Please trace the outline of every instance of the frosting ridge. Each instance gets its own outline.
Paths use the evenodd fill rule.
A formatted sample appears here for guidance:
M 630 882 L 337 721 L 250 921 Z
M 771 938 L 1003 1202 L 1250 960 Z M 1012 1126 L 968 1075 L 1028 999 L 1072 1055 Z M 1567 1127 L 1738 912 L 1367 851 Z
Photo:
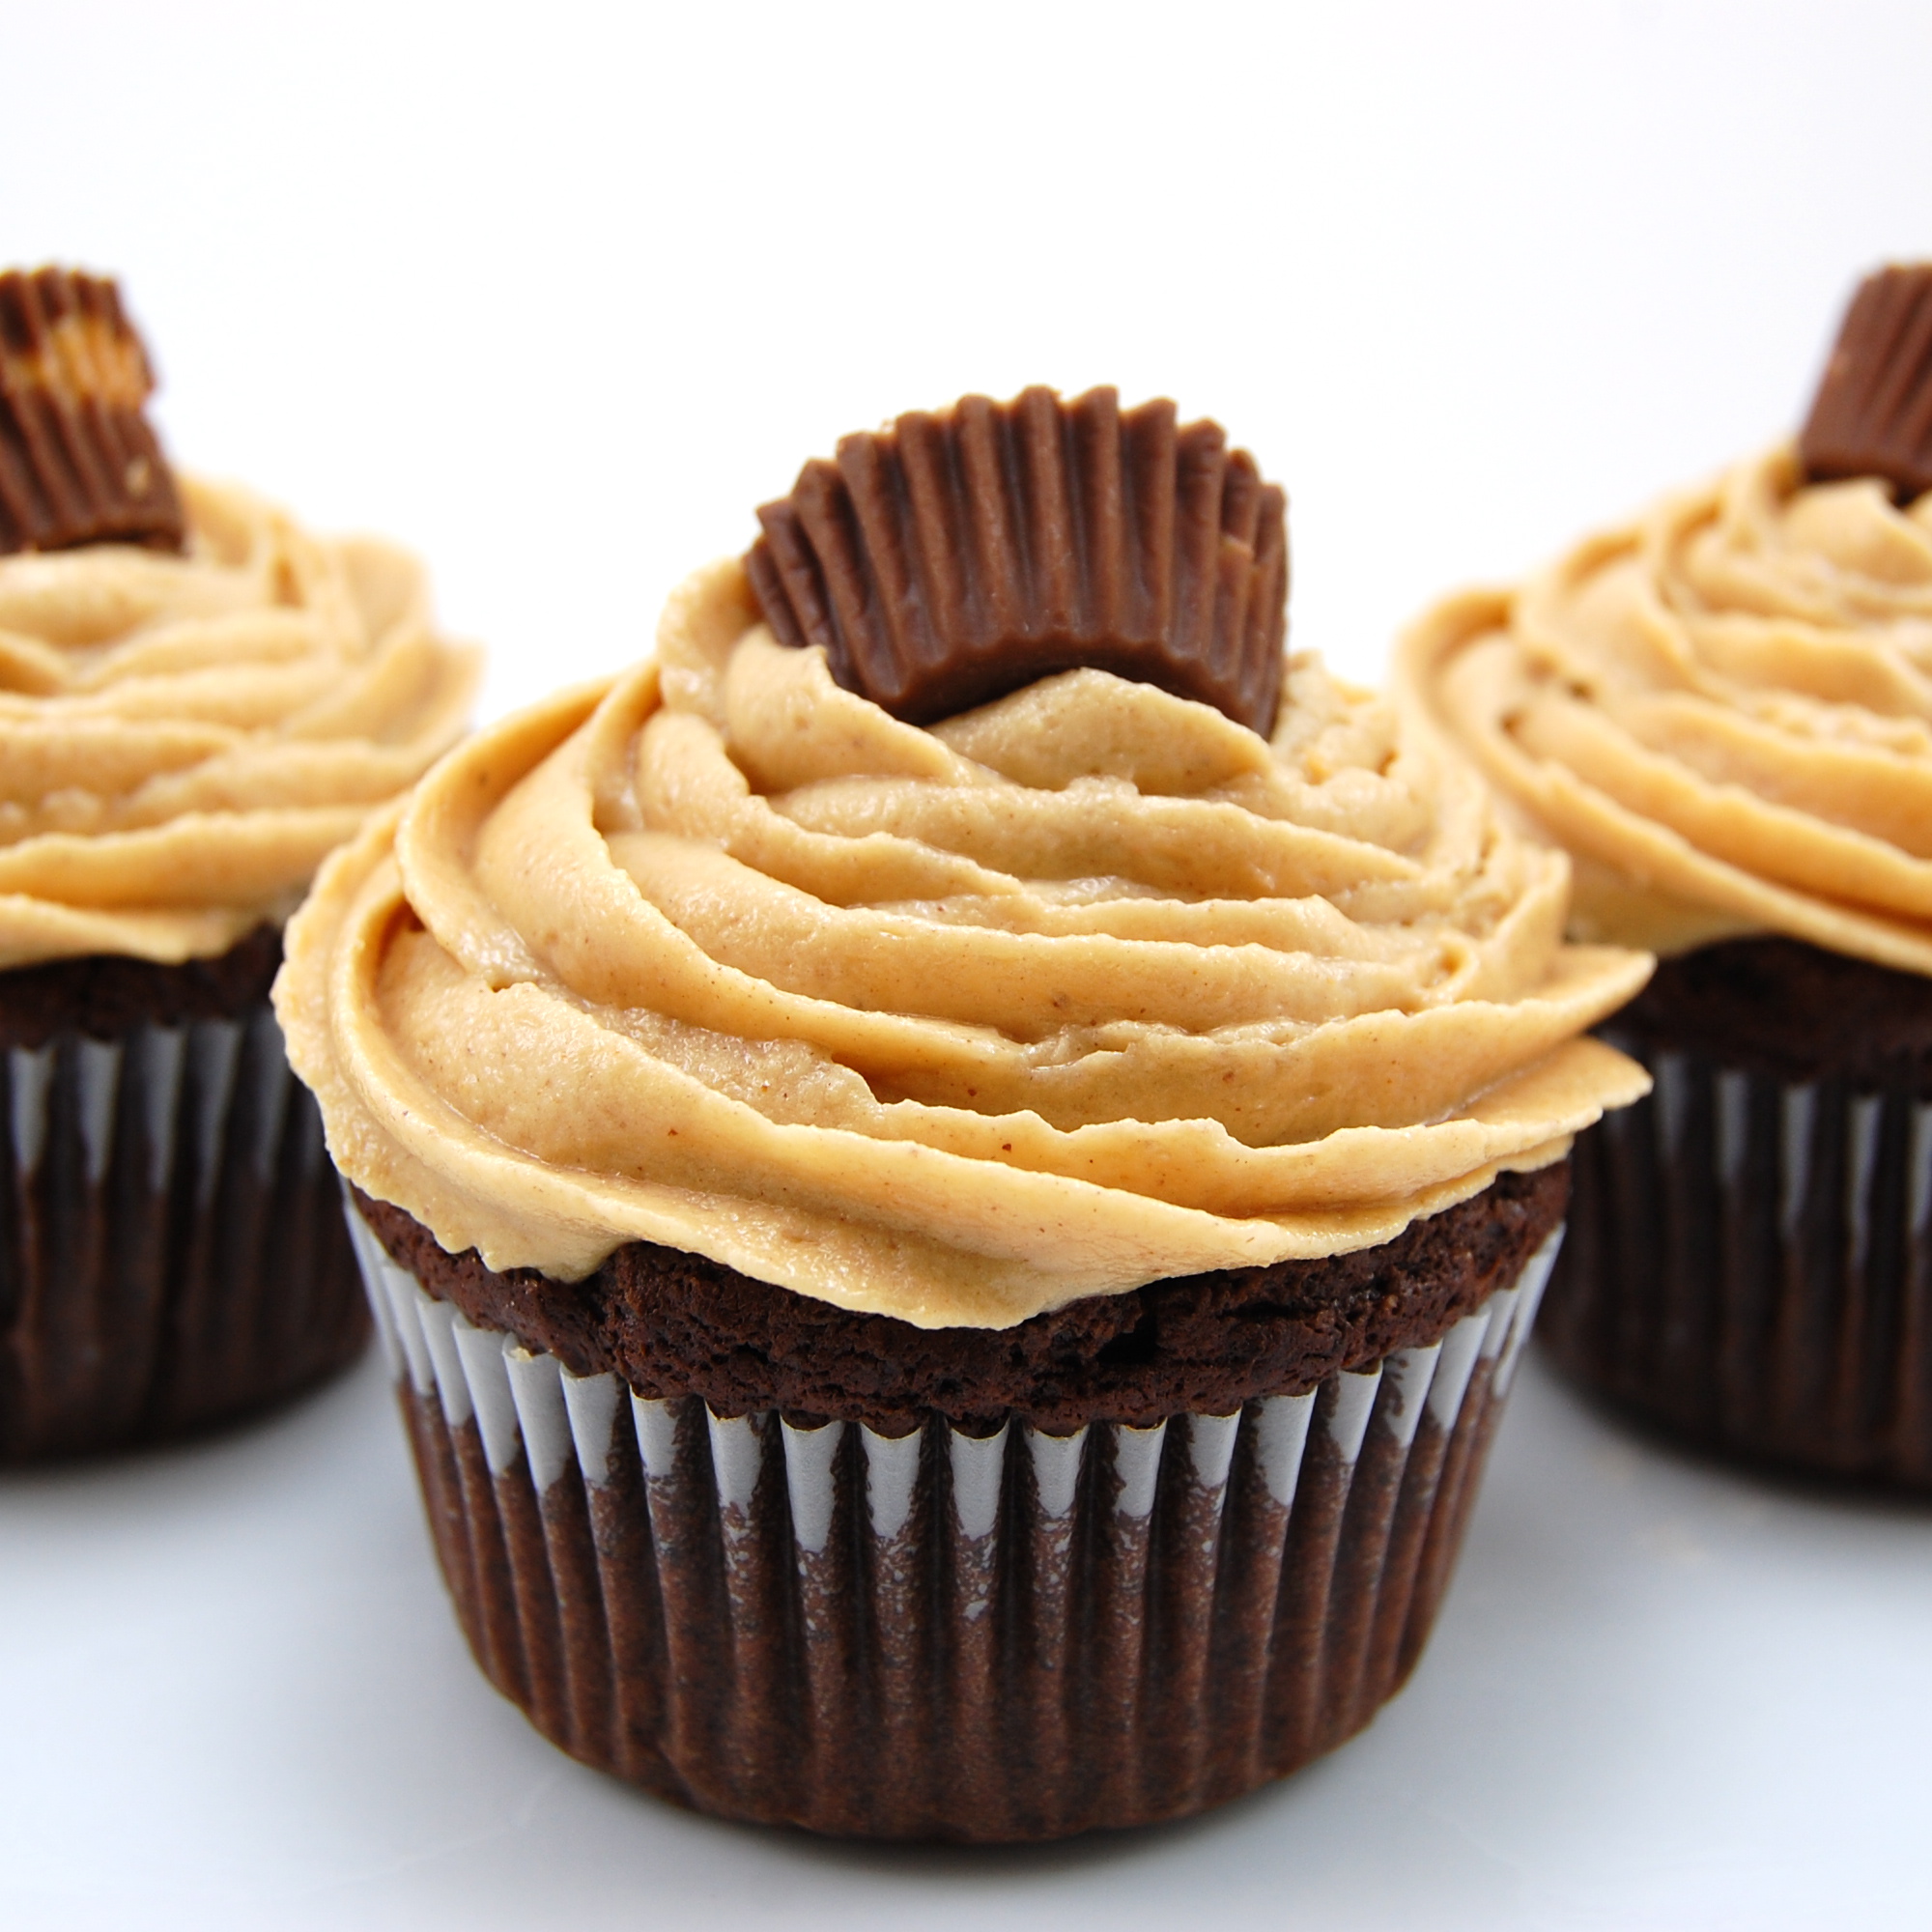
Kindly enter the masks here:
M 1591 538 L 1516 591 L 1454 597 L 1425 615 L 1403 641 L 1398 681 L 1419 725 L 1468 753 L 1536 830 L 1577 857 L 1576 932 L 1673 952 L 1724 936 L 1773 930 L 1894 968 L 1932 975 L 1932 492 L 1901 508 L 1879 478 L 1807 484 L 1790 445 L 1737 464 L 1713 485 L 1665 497 L 1634 524 Z
M 423 571 L 408 554 L 372 538 L 322 539 L 243 489 L 180 477 L 189 524 L 185 555 L 111 543 L 0 558 L 0 968 L 96 952 L 171 962 L 221 953 L 255 925 L 286 917 L 326 854 L 355 832 L 370 810 L 404 790 L 458 735 L 480 675 L 480 654 L 436 634 Z
M 1389 708 L 1297 657 L 1271 742 L 1204 705 L 1094 669 L 1070 670 L 923 730 L 835 684 L 822 648 L 781 647 L 760 618 L 739 562 L 699 571 L 669 600 L 655 659 L 609 684 L 562 695 L 469 740 L 328 864 L 295 922 L 276 999 L 295 1066 L 319 1095 L 337 1166 L 366 1190 L 405 1208 L 450 1248 L 572 1279 L 632 1238 L 690 1249 L 805 1294 L 930 1326 L 1005 1326 L 1071 1299 L 1176 1275 L 1367 1247 L 1485 1186 L 1500 1168 L 1543 1165 L 1602 1112 L 1645 1091 L 1642 1071 L 1583 1033 L 1641 986 L 1647 958 L 1563 943 L 1568 863 L 1503 829 L 1474 776 L 1412 744 Z

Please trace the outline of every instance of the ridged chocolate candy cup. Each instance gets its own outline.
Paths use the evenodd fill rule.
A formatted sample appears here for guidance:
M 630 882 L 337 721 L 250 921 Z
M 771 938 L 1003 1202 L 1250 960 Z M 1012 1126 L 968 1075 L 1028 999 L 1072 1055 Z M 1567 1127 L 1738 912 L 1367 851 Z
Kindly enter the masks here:
M 1909 497 L 1932 488 L 1932 263 L 1886 267 L 1865 279 L 1855 293 L 1799 442 L 1805 472 L 1818 481 L 1878 475 Z
M 1653 1071 L 1655 1094 L 1580 1135 L 1574 1151 L 1570 1234 L 1552 1281 L 1542 1334 L 1548 1351 L 1577 1381 L 1671 1430 L 1722 1452 L 1806 1471 L 1932 1490 L 1932 1105 L 1903 1088 L 1863 1090 L 1830 1078 L 1799 1082 L 1609 1031 L 1611 1040 Z
M 154 384 L 148 358 L 111 280 L 50 269 L 0 274 L 0 552 L 47 551 L 113 540 L 179 551 L 185 540 L 185 515 L 168 465 L 143 410 Z
M 745 562 L 774 637 L 788 646 L 823 645 L 834 680 L 910 723 L 929 724 L 1069 668 L 1097 668 L 1210 704 L 1265 736 L 1273 727 L 1281 685 L 1289 570 L 1285 497 L 1212 421 L 1177 426 L 1175 404 L 1160 399 L 1122 412 L 1114 389 L 1096 389 L 1070 402 L 1037 386 L 1004 405 L 970 395 L 940 413 L 907 412 L 886 430 L 842 438 L 836 460 L 806 463 L 790 496 L 758 510 L 764 533 Z
M 106 1451 L 186 1435 L 271 1406 L 348 1365 L 367 1343 L 368 1319 L 315 1103 L 291 1074 L 272 1009 L 264 1003 L 236 1017 L 137 1025 L 110 1039 L 71 1032 L 0 1055 L 0 1463 Z
M 636 1399 L 613 1374 L 580 1378 L 427 1294 L 352 1210 L 352 1226 L 391 1363 L 443 1574 L 478 1664 L 547 1738 L 577 1758 L 683 1804 L 730 1818 L 859 1837 L 1012 1842 L 1194 1813 L 1291 1772 L 1361 1729 L 1414 1667 L 1449 1579 L 1487 1454 L 1561 1233 L 1548 1238 L 1518 1277 L 1436 1339 L 1297 1396 L 1258 1400 L 1228 1415 L 1177 1415 L 1147 1429 L 1098 1423 L 1059 1437 L 1012 1422 L 984 1437 L 932 1420 L 897 1439 L 838 1421 L 799 1429 L 774 1413 L 721 1418 L 697 1399 Z

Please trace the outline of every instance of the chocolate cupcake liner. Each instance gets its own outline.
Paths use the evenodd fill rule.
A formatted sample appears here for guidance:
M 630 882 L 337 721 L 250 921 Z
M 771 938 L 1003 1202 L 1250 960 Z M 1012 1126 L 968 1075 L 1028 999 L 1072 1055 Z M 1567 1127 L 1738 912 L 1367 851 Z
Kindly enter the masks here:
M 0 1055 L 5 1183 L 0 1185 L 0 1462 L 102 1450 L 178 1435 L 269 1405 L 343 1366 L 361 1350 L 369 1325 L 313 1098 L 292 1077 L 272 1009 L 265 1003 L 239 1018 L 141 1025 L 111 1040 L 71 1033 Z
M 1146 1429 L 1098 1422 L 1059 1437 L 1013 1420 L 985 1436 L 937 1418 L 896 1439 L 858 1424 L 713 1413 L 699 1398 L 640 1399 L 611 1373 L 582 1378 L 430 1296 L 350 1208 L 350 1221 L 411 1439 L 443 1576 L 481 1668 L 549 1739 L 579 1759 L 705 1812 L 842 1835 L 991 1841 L 1044 1838 L 1184 1815 L 1284 1775 L 1362 1728 L 1414 1665 L 1447 1584 L 1491 1439 L 1562 1234 L 1560 1228 L 1504 1288 L 1431 1344 L 1225 1415 L 1179 1414 Z
M 1569 1238 L 1553 1279 L 1543 1335 L 1549 1353 L 1581 1383 L 1701 1441 L 1754 1458 L 1918 1488 L 1932 1488 L 1932 1105 L 1906 1091 L 1861 1091 L 1837 1081 L 1796 1082 L 1611 1033 L 1611 1042 L 1645 1063 L 1657 1082 L 1651 1098 L 1608 1116 L 1576 1143 Z

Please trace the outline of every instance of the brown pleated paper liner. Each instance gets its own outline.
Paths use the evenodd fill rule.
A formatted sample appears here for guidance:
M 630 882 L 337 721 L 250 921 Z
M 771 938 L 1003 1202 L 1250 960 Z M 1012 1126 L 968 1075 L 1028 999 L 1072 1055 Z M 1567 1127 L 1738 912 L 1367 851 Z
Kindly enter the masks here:
M 0 273 L 0 553 L 57 550 L 94 542 L 120 541 L 178 550 L 184 545 L 185 516 L 168 465 L 143 410 L 154 384 L 148 357 L 112 280 L 49 268 Z
M 111 1040 L 65 1032 L 40 1045 L 0 1052 L 4 1174 L 0 1179 L 0 1463 L 100 1451 L 184 1435 L 273 1404 L 347 1365 L 366 1343 L 369 1322 L 315 1103 L 290 1073 L 273 1011 L 265 1002 L 240 1017 L 137 1025 Z
M 427 1294 L 351 1209 L 352 1226 L 392 1366 L 442 1570 L 471 1649 L 492 1683 L 571 1755 L 682 1804 L 724 1816 L 860 1837 L 1031 1840 L 1182 1816 L 1288 1773 L 1362 1728 L 1415 1664 L 1447 1583 L 1511 1377 L 1561 1235 L 1551 1235 L 1517 1278 L 1435 1340 L 1296 1396 L 1257 1400 L 1229 1415 L 1176 1415 L 1148 1429 L 1099 1423 L 1059 1437 L 1012 1421 L 985 1436 L 933 1419 L 900 1438 L 837 1420 L 802 1428 L 772 1412 L 719 1417 L 698 1399 L 639 1399 L 610 1373 L 581 1378 Z
M 1110 387 L 1064 403 L 1052 389 L 1033 387 L 1007 405 L 968 396 L 941 413 L 907 412 L 886 430 L 842 438 L 835 462 L 809 461 L 789 497 L 759 509 L 764 533 L 745 560 L 754 590 L 777 639 L 792 646 L 824 645 L 834 679 L 908 722 L 930 724 L 1057 671 L 1091 666 L 1211 704 L 1265 736 L 1272 728 L 1281 684 L 1288 587 L 1286 498 L 1212 421 L 1177 426 L 1175 405 L 1161 399 L 1123 412 Z
M 1905 1089 L 1869 1091 L 1830 1079 L 1797 1082 L 1611 1032 L 1612 1042 L 1649 1065 L 1657 1084 L 1652 1097 L 1607 1117 L 1576 1143 L 1569 1236 L 1551 1284 L 1542 1336 L 1550 1355 L 1578 1381 L 1663 1425 L 1715 1448 L 1804 1469 L 1921 1489 L 1932 1488 L 1932 1106 Z
M 1801 459 L 1808 475 L 1820 480 L 1879 475 L 1910 497 L 1932 488 L 1932 262 L 1884 268 L 1864 280 L 1855 294 L 1800 440 Z

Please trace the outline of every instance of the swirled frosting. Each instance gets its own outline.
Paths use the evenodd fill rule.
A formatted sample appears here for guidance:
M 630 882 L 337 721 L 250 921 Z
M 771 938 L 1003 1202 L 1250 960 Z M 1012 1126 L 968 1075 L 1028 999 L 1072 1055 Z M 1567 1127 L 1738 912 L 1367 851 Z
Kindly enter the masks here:
M 442 640 L 432 626 L 425 577 L 410 555 L 371 539 L 321 540 L 245 491 L 180 478 L 190 526 L 182 556 L 115 544 L 0 557 L 0 968 L 98 952 L 173 962 L 223 952 L 254 925 L 286 917 L 324 856 L 357 830 L 370 810 L 407 788 L 453 740 L 467 716 L 481 665 L 476 651 Z
M 446 1248 L 573 1279 L 631 1238 L 670 1244 L 836 1304 L 931 1325 L 1005 1326 L 1076 1297 L 1195 1271 L 1362 1248 L 1485 1186 L 1499 1169 L 1548 1163 L 1601 1111 L 1645 1090 L 1641 1070 L 1580 1034 L 1642 984 L 1647 957 L 1562 944 L 1568 864 L 1501 831 L 1472 774 L 1441 769 L 1402 741 L 1389 709 L 1297 658 L 1272 744 L 1206 706 L 1095 670 L 1072 670 L 924 730 L 835 685 L 822 651 L 776 644 L 734 560 L 698 573 L 669 602 L 654 661 L 607 686 L 566 694 L 458 747 L 400 808 L 331 861 L 295 922 L 276 998 L 296 1066 L 320 1096 L 333 1154 L 348 1177 L 423 1221 Z
M 1419 724 L 1460 745 L 1541 832 L 1577 857 L 1575 932 L 1672 952 L 1721 937 L 1769 930 L 1900 969 L 1932 975 L 1932 493 L 1900 509 L 1878 478 L 1807 485 L 1788 446 L 1735 466 L 1713 486 L 1667 497 L 1637 522 L 1588 540 L 1515 592 L 1464 594 L 1433 610 L 1405 639 L 1397 676 Z

